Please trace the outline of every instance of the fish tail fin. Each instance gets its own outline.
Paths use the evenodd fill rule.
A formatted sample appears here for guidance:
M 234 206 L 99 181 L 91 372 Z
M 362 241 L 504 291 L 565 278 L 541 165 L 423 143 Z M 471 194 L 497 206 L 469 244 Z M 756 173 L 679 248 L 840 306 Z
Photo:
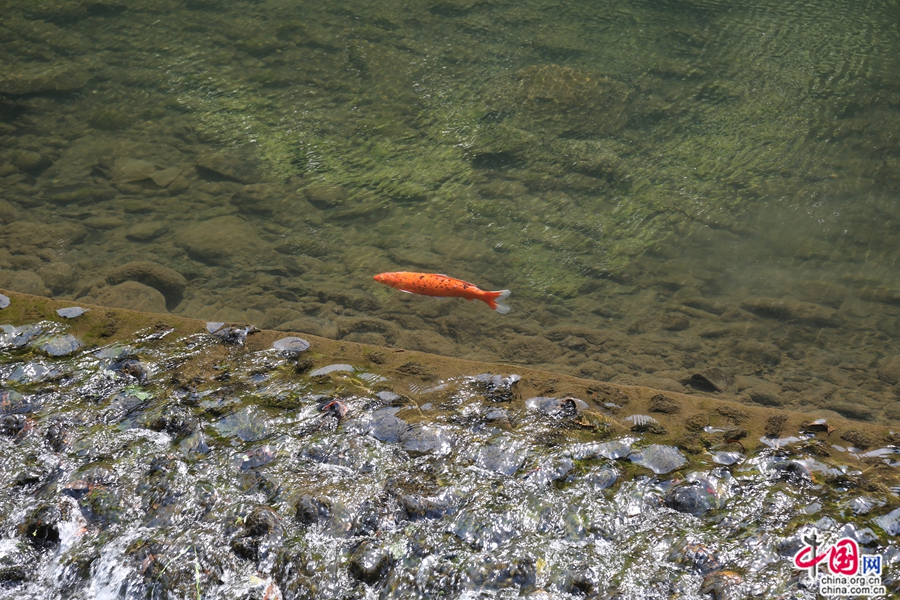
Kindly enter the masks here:
M 486 292 L 484 300 L 492 309 L 501 314 L 506 314 L 510 312 L 510 307 L 502 301 L 510 296 L 510 290 L 501 290 L 499 291 Z

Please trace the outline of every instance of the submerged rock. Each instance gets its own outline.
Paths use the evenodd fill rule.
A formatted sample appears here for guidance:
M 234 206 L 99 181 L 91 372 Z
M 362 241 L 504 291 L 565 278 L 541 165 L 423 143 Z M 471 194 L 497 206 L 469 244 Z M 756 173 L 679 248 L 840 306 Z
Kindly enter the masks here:
M 820 305 L 801 301 L 791 298 L 781 298 L 759 297 L 741 302 L 741 308 L 758 315 L 788 321 L 795 321 L 807 325 L 825 327 L 838 327 L 845 321 L 836 310 Z
M 21 95 L 51 92 L 72 92 L 80 89 L 90 80 L 90 75 L 72 63 L 57 63 L 48 65 L 42 62 L 32 67 L 4 70 L 6 71 L 0 78 L 0 94 L 11 95 Z
M 604 134 L 612 133 L 622 128 L 627 120 L 629 89 L 623 84 L 597 74 L 564 66 L 551 64 L 528 66 L 517 73 L 519 100 L 523 108 L 536 117 L 550 121 L 553 125 L 560 126 L 566 131 L 579 131 L 583 133 Z
M 127 281 L 120 284 L 105 288 L 92 300 L 97 304 L 146 312 L 167 313 L 166 298 L 156 289 L 134 281 Z
M 124 264 L 111 270 L 107 276 L 107 282 L 111 284 L 118 284 L 128 281 L 137 282 L 158 290 L 165 298 L 168 305 L 173 306 L 180 302 L 188 281 L 178 272 L 162 265 L 149 261 L 132 261 Z
M 197 166 L 200 170 L 218 177 L 246 184 L 256 183 L 261 179 L 257 161 L 250 154 L 241 152 L 234 153 L 202 156 L 197 159 Z
M 211 264 L 219 264 L 226 263 L 240 257 L 250 258 L 258 260 L 266 247 L 265 243 L 259 238 L 255 227 L 237 216 L 222 216 L 187 226 L 176 235 L 176 244 L 185 249 L 190 255 L 198 260 Z
M 27 270 L 5 271 L 0 270 L 0 288 L 4 288 L 10 290 L 26 294 L 45 296 L 49 296 L 51 293 L 42 278 L 35 271 Z
M 706 391 L 723 392 L 729 390 L 736 380 L 733 376 L 716 367 L 712 367 L 700 372 L 692 375 L 685 383 Z

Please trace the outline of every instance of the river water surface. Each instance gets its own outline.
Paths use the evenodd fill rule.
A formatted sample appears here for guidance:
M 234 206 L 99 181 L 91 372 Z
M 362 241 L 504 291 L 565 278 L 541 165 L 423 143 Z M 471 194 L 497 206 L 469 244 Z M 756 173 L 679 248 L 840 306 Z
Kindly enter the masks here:
M 1 3 L 0 48 L 5 60 L 0 80 L 0 287 L 76 300 L 282 329 L 469 358 L 527 364 L 603 380 L 681 391 L 692 373 L 716 366 L 733 378 L 719 392 L 746 402 L 828 411 L 863 420 L 893 421 L 900 416 L 894 385 L 900 381 L 897 188 L 900 184 L 900 8 L 895 1 L 599 2 L 438 0 L 336 3 L 175 1 L 53 0 Z M 373 281 L 372 274 L 392 269 L 447 273 L 490 289 L 510 289 L 513 313 L 498 316 L 483 305 L 407 296 Z

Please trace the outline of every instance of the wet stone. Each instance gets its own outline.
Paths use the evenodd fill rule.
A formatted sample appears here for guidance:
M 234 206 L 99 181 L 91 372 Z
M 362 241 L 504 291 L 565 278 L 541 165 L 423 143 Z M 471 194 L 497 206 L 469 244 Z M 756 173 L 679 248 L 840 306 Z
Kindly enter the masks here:
M 615 468 L 605 467 L 595 471 L 591 472 L 583 478 L 584 483 L 590 487 L 593 491 L 600 491 L 611 487 L 617 482 L 619 474 Z
M 55 452 L 63 452 L 71 442 L 72 436 L 69 429 L 69 425 L 60 421 L 56 421 L 49 425 L 45 434 L 45 440 L 51 449 Z
M 6 415 L 0 416 L 0 435 L 15 437 L 25 431 L 28 425 L 28 420 L 24 415 L 18 414 L 8 414 Z
M 239 208 L 242 213 L 247 214 L 255 214 L 269 216 L 277 210 L 285 201 L 272 187 L 264 184 L 247 185 L 233 194 L 230 199 L 231 204 Z
M 14 390 L 0 390 L 0 414 L 26 414 L 33 413 L 41 409 L 42 403 L 39 397 L 35 396 L 26 396 Z
M 812 303 L 799 301 L 791 298 L 778 298 L 761 297 L 741 302 L 741 308 L 756 315 L 788 321 L 796 321 L 807 325 L 825 327 L 838 327 L 843 323 L 843 319 L 836 310 Z
M 330 374 L 336 372 L 352 372 L 355 370 L 353 366 L 348 364 L 333 364 L 315 370 L 310 372 L 309 375 L 313 377 Z
M 632 430 L 636 427 L 640 430 L 648 430 L 651 426 L 659 424 L 658 423 L 657 419 L 648 415 L 635 414 L 627 416 L 624 420 L 631 422 L 633 425 Z
M 331 514 L 331 506 L 329 501 L 309 494 L 302 494 L 297 500 L 294 505 L 295 509 L 295 517 L 301 524 L 310 525 L 327 520 Z
M 141 383 L 147 380 L 151 373 L 142 362 L 133 358 L 125 358 L 114 362 L 109 365 L 108 369 L 120 375 L 131 377 Z
M 10 299 L 6 295 L 0 294 L 0 310 L 7 308 L 10 304 Z
M 213 329 L 213 335 L 220 339 L 224 343 L 230 345 L 241 346 L 245 344 L 247 336 L 258 331 L 256 327 L 251 325 L 242 327 L 238 326 L 228 326 L 218 327 Z M 208 331 L 213 324 L 209 323 L 207 325 Z
M 69 319 L 74 318 L 80 316 L 89 310 L 81 307 L 67 307 L 56 310 L 57 314 L 61 317 Z
M 885 515 L 878 517 L 874 519 L 875 523 L 885 531 L 889 536 L 896 536 L 900 535 L 900 508 L 898 508 Z
M 870 408 L 860 401 L 837 401 L 830 401 L 826 403 L 824 407 L 834 411 L 848 418 L 860 421 L 872 421 L 876 414 Z
M 39 350 L 53 357 L 62 357 L 73 353 L 79 349 L 83 345 L 81 341 L 71 334 L 54 336 L 38 345 Z
M 415 456 L 427 454 L 441 455 L 449 453 L 451 446 L 451 439 L 442 431 L 433 427 L 427 426 L 415 426 L 400 435 L 399 440 L 403 449 L 411 454 Z
M 734 571 L 720 570 L 708 574 L 704 579 L 701 585 L 700 592 L 707 594 L 714 600 L 727 600 L 733 597 L 733 589 L 741 584 L 743 580 L 740 574 Z
M 497 587 L 508 587 L 529 588 L 535 585 L 537 572 L 535 561 L 529 557 L 514 557 L 508 560 L 489 560 L 478 566 L 469 569 L 468 574 L 473 583 L 480 586 Z
M 395 402 L 401 398 L 401 396 L 393 392 L 387 390 L 383 390 L 376 393 L 376 397 L 384 402 L 389 404 Z
M 13 96 L 51 92 L 72 92 L 80 89 L 89 81 L 90 75 L 74 64 L 66 62 L 60 62 L 48 64 L 41 62 L 40 66 L 20 68 L 7 71 L 0 78 L 0 93 Z
M 261 440 L 267 435 L 268 429 L 266 419 L 251 408 L 245 408 L 245 409 L 227 416 L 219 420 L 214 426 L 222 436 L 246 442 L 251 442 Z
M 765 406 L 777 407 L 782 406 L 784 402 L 778 393 L 768 389 L 754 388 L 749 388 L 744 390 L 743 394 L 752 402 Z
M 237 216 L 228 215 L 205 220 L 183 228 L 175 237 L 176 244 L 184 249 L 195 259 L 212 265 L 227 264 L 234 258 L 245 256 L 253 256 L 255 261 L 267 250 L 264 242 L 260 239 L 254 226 Z
M 374 438 L 380 441 L 393 443 L 399 441 L 403 435 L 408 433 L 411 425 L 393 415 L 398 409 L 383 409 L 373 413 L 371 424 L 370 433 Z M 415 440 L 410 444 L 415 447 Z
M 548 397 L 534 397 L 525 401 L 525 404 L 528 409 L 538 411 L 547 415 L 565 417 L 573 417 L 581 411 L 588 409 L 589 407 L 585 401 L 572 397 L 556 398 Z
M 879 366 L 877 372 L 879 379 L 892 385 L 900 383 L 900 356 L 894 356 L 883 361 Z
M 273 343 L 273 348 L 282 352 L 283 355 L 288 356 L 294 356 L 309 349 L 310 345 L 306 340 L 298 337 L 285 337 Z
M 0 567 L 0 588 L 5 589 L 15 588 L 29 579 L 29 574 L 33 572 L 32 565 L 35 560 L 34 556 L 23 559 L 21 564 L 8 564 L 10 560 L 4 560 Z
M 155 417 L 151 418 L 147 424 L 148 428 L 155 431 L 163 431 L 177 438 L 184 437 L 194 432 L 199 427 L 199 419 L 192 414 L 189 410 L 181 406 L 169 404 L 164 407 L 161 414 Z
M 569 457 L 561 457 L 542 462 L 537 468 L 526 475 L 527 479 L 532 482 L 544 485 L 566 480 L 572 472 L 574 468 L 574 463 Z
M 744 460 L 744 454 L 736 449 L 738 446 L 735 444 L 724 444 L 708 449 L 714 463 L 725 465 L 731 465 L 739 463 Z
M 372 536 L 378 532 L 381 526 L 382 511 L 380 502 L 373 499 L 367 499 L 360 503 L 356 508 L 350 522 L 350 533 L 354 536 Z
M 719 505 L 719 498 L 712 485 L 704 481 L 700 481 L 674 486 L 664 495 L 664 505 L 677 511 L 696 516 L 700 516 L 706 512 L 715 508 Z
M 43 328 L 39 325 L 28 325 L 23 327 L 13 328 L 11 332 L 7 333 L 7 338 L 4 344 L 15 348 L 21 348 L 32 342 L 30 341 L 43 332 Z
M 238 557 L 255 562 L 265 557 L 270 549 L 280 537 L 282 532 L 281 520 L 277 513 L 267 506 L 256 506 L 245 519 L 242 532 L 231 541 L 231 549 Z
M 595 457 L 604 458 L 612 460 L 625 457 L 632 453 L 632 439 L 625 439 L 584 445 L 576 448 L 572 453 L 573 458 L 580 460 L 586 458 Z
M 765 427 L 765 436 L 774 438 L 778 437 L 781 433 L 787 418 L 785 415 L 773 415 L 767 419 Z
M 859 449 L 867 449 L 875 443 L 872 436 L 860 430 L 852 429 L 841 434 L 841 439 L 849 442 Z
M 651 445 L 631 454 L 628 458 L 634 463 L 649 469 L 658 475 L 665 474 L 680 468 L 687 462 L 683 455 L 674 446 L 655 445 Z
M 255 448 L 248 451 L 241 456 L 239 462 L 239 468 L 244 471 L 262 466 L 268 464 L 275 459 L 276 455 L 267 444 L 261 447 Z
M 516 473 L 523 463 L 524 459 L 519 450 L 511 444 L 501 442 L 484 447 L 478 451 L 476 459 L 476 464 L 483 469 L 510 476 Z
M 42 278 L 32 270 L 24 269 L 13 271 L 0 270 L 0 288 L 3 288 L 27 294 L 45 296 L 49 296 L 50 292 Z
M 455 510 L 457 502 L 449 490 L 443 490 L 436 485 L 433 489 L 426 490 L 420 489 L 390 489 L 391 493 L 396 497 L 398 504 L 403 511 L 406 519 L 413 521 L 424 519 L 439 519 Z
M 27 518 L 22 531 L 23 536 L 36 547 L 42 549 L 52 548 L 58 545 L 60 541 L 59 522 L 62 520 L 60 510 L 56 505 L 43 505 L 30 514 Z
M 389 552 L 370 541 L 364 541 L 351 553 L 348 563 L 348 569 L 352 577 L 357 580 L 368 584 L 373 585 L 385 577 L 392 564 L 392 558 Z
M 488 399 L 494 402 L 502 402 L 511 401 L 515 395 L 515 385 L 522 378 L 518 375 L 514 374 L 507 376 L 496 374 L 486 373 L 482 373 L 470 379 L 471 384 L 475 387 L 484 391 Z
M 732 354 L 737 358 L 743 361 L 756 365 L 775 366 L 781 361 L 781 350 L 773 344 L 769 343 L 763 343 L 750 340 L 738 343 L 732 350 Z

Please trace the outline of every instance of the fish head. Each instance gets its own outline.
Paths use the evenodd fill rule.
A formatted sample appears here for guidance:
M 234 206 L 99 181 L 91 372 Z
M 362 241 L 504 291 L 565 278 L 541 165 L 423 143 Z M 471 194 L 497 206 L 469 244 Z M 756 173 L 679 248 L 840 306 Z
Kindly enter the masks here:
M 373 276 L 374 280 L 382 283 L 386 283 L 389 281 L 391 273 L 380 273 Z

